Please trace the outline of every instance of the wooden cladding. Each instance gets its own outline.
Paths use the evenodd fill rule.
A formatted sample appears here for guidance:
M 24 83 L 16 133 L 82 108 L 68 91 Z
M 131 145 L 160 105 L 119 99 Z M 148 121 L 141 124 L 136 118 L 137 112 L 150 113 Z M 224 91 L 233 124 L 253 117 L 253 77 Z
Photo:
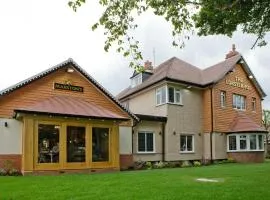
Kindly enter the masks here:
M 12 117 L 15 109 L 24 108 L 29 106 L 33 106 L 34 104 L 43 100 L 51 97 L 55 95 L 69 96 L 84 99 L 85 101 L 94 103 L 99 106 L 103 107 L 110 111 L 125 117 L 129 118 L 129 115 L 123 110 L 119 106 L 92 83 L 84 76 L 80 73 L 76 71 L 72 73 L 67 73 L 64 68 L 58 70 L 53 73 L 48 75 L 22 87 L 4 96 L 0 97 L 0 117 Z M 67 90 L 54 89 L 54 83 L 65 83 L 67 80 L 71 80 L 73 86 L 79 86 L 83 88 L 83 92 L 75 92 Z
M 247 74 L 240 65 L 236 65 L 233 71 L 227 75 L 213 87 L 212 91 L 213 109 L 213 132 L 227 132 L 229 129 L 237 113 L 238 112 L 242 112 L 248 116 L 256 123 L 261 126 L 261 116 L 262 110 L 261 101 L 261 97 L 250 79 Z M 204 90 L 203 97 L 203 111 L 204 121 L 203 128 L 204 132 L 211 132 L 211 88 Z M 246 101 L 246 108 L 243 110 L 238 110 L 233 108 L 233 94 L 241 95 L 245 97 Z M 221 99 L 221 91 L 226 91 L 226 96 L 225 105 L 223 108 L 220 103 Z M 257 99 L 256 104 L 257 105 L 253 105 L 254 99 Z M 235 82 L 235 83 L 228 84 L 229 80 Z M 256 108 L 254 111 L 254 107 Z

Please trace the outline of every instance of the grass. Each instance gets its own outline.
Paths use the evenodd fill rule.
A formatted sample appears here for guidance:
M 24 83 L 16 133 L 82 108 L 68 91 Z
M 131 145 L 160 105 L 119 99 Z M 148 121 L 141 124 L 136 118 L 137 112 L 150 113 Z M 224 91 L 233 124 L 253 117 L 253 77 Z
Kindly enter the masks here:
M 87 175 L 77 174 L 63 174 L 56 176 L 36 176 L 14 177 L 0 177 L 0 200 L 29 200 L 33 199 L 38 200 L 62 200 L 60 199 L 71 200 L 93 199 L 96 200 L 115 199 L 119 200 L 134 199 L 145 199 L 164 200 L 185 199 L 189 200 L 193 199 L 200 200 L 209 199 L 230 200 L 269 199 L 270 195 L 269 182 L 270 184 L 270 162 L 266 162 L 261 164 L 224 164 L 201 167 L 164 169 L 137 171 L 121 172 L 102 174 Z M 217 183 L 205 182 L 199 182 L 195 180 L 198 178 L 214 178 L 222 181 Z

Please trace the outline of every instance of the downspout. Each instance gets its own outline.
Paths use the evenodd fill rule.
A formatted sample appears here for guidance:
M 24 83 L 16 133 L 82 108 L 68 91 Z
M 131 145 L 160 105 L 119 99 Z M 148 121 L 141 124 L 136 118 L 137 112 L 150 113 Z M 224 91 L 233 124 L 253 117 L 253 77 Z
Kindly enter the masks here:
M 161 124 L 162 128 L 161 132 L 162 130 L 162 162 L 165 162 L 165 122 L 162 122 L 162 126 Z
M 213 108 L 214 110 L 213 99 L 213 86 L 211 86 L 211 102 L 210 100 L 211 104 L 211 125 L 210 140 L 210 161 L 212 164 L 213 160 L 213 149 L 212 145 L 213 145 L 212 137 L 214 129 L 214 112 Z

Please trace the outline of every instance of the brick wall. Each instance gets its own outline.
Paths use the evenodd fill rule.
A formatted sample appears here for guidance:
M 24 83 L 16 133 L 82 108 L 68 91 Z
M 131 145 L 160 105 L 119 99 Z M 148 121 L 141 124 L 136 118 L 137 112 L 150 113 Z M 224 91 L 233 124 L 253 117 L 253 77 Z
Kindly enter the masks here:
M 0 155 L 0 168 L 5 168 L 5 166 L 10 160 L 11 164 L 11 168 L 14 168 L 21 171 L 22 161 L 22 156 L 20 155 L 15 154 L 12 154 L 8 155 Z
M 133 166 L 134 162 L 133 159 L 133 155 L 131 154 L 122 155 L 124 154 L 120 155 L 120 168 L 123 169 L 127 169 L 132 166 Z
M 260 152 L 234 152 L 228 153 L 228 158 L 233 158 L 236 162 L 247 163 L 255 163 L 253 162 L 257 163 L 264 162 L 264 153 L 265 155 L 264 151 Z

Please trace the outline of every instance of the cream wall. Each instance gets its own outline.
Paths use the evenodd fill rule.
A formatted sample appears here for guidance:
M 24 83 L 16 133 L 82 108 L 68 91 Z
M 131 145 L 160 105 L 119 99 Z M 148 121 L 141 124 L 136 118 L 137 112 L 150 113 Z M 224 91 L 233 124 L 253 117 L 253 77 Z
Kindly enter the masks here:
M 0 118 L 0 155 L 7 154 L 22 154 L 22 123 L 19 121 L 14 119 L 10 119 Z M 7 122 L 8 127 L 5 127 L 5 122 Z
M 202 159 L 203 153 L 202 123 L 202 94 L 200 90 L 194 89 L 190 89 L 190 90 L 182 88 L 181 92 L 182 96 L 182 105 L 178 105 L 168 104 L 168 118 L 166 126 L 166 130 L 165 149 L 166 154 L 165 158 L 167 161 L 174 160 L 198 160 Z M 180 134 L 189 135 L 194 135 L 194 153 L 180 153 Z
M 132 127 L 128 127 L 120 126 L 119 129 L 119 141 L 120 145 L 119 143 L 120 148 L 119 150 L 120 152 L 118 153 L 123 154 L 132 154 Z
M 163 87 L 160 85 L 156 87 L 139 94 L 140 95 L 137 95 L 128 100 L 129 109 L 136 114 L 154 115 L 157 116 L 166 116 L 167 114 L 167 108 L 166 104 L 160 106 L 156 106 L 156 88 Z
M 227 135 L 223 133 L 213 133 L 213 159 L 227 159 L 227 138 L 226 140 Z
M 161 122 L 142 121 L 134 128 L 133 141 L 133 149 L 134 161 L 158 161 L 162 160 L 162 122 Z M 154 148 L 155 152 L 153 153 L 138 153 L 138 132 L 140 132 L 141 131 L 146 131 L 153 132 L 154 134 Z
M 210 145 L 210 135 L 212 134 L 208 133 L 204 133 L 202 134 L 203 140 L 203 159 L 206 160 L 210 160 L 211 158 L 211 154 L 210 150 L 211 152 Z

